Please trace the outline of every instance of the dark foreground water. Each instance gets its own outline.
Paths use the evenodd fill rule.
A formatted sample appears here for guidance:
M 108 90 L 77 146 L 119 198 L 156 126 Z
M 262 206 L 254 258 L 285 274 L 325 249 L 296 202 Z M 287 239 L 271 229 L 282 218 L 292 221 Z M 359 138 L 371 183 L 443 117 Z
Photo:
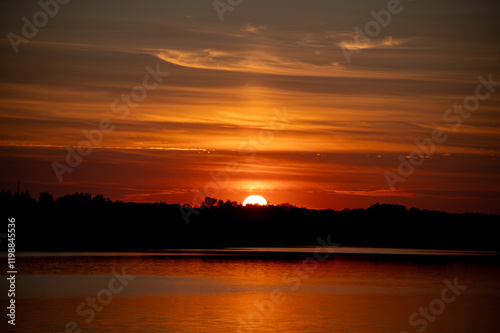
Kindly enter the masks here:
M 16 282 L 16 326 L 7 325 L 6 306 L 2 315 L 1 331 L 24 332 L 249 332 L 353 332 L 388 333 L 413 332 L 500 333 L 500 267 L 492 256 L 475 256 L 470 253 L 444 253 L 433 251 L 408 251 L 347 249 L 330 251 L 352 253 L 348 255 L 328 252 L 314 253 L 314 249 L 244 249 L 211 252 L 129 253 L 25 254 L 17 259 L 18 272 Z M 398 252 L 396 255 L 363 255 L 367 253 Z M 6 294 L 8 287 L 4 282 L 1 294 Z

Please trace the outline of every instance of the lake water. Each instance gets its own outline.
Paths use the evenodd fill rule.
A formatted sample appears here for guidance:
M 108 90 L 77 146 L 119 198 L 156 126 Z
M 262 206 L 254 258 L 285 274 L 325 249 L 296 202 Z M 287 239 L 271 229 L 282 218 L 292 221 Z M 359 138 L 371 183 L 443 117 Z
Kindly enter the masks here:
M 296 332 L 388 333 L 413 332 L 500 333 L 500 267 L 493 256 L 477 256 L 473 252 L 349 249 L 337 248 L 315 254 L 313 248 L 295 249 L 237 249 L 218 251 L 177 251 L 162 253 L 60 253 L 26 253 L 19 257 L 16 287 L 16 327 L 8 326 L 3 313 L 2 331 L 23 332 L 80 332 L 277 332 L 281 333 Z

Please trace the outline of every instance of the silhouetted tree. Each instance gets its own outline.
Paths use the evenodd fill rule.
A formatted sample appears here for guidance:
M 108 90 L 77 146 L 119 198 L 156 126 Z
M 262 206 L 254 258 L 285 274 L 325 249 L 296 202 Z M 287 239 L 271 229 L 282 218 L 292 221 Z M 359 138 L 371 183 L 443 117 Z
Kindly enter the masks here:
M 41 194 L 40 192 L 39 200 L 38 200 L 40 204 L 45 205 L 52 205 L 54 202 L 53 196 L 47 192 L 42 192 Z
M 213 206 L 214 206 L 217 201 L 217 199 L 209 197 L 205 197 L 205 199 L 203 203 L 204 206 L 208 208 L 212 207 Z
M 195 211 L 187 224 L 179 206 L 162 203 L 128 203 L 120 201 L 114 202 L 101 195 L 92 196 L 87 193 L 76 193 L 55 199 L 47 192 L 41 193 L 37 201 L 27 193 L 12 193 L 8 191 L 0 191 L 0 210 L 16 218 L 20 223 L 15 227 L 21 236 L 15 243 L 19 250 L 109 251 L 176 248 L 202 248 L 252 246 L 282 246 L 315 245 L 317 237 L 331 235 L 334 242 L 346 246 L 481 249 L 496 250 L 500 248 L 496 230 L 500 222 L 500 215 L 474 214 L 456 214 L 412 208 L 408 211 L 403 205 L 375 204 L 367 209 L 317 210 L 296 207 L 289 204 L 244 207 L 235 201 L 223 201 L 207 197 L 203 203 L 203 209 L 184 206 Z

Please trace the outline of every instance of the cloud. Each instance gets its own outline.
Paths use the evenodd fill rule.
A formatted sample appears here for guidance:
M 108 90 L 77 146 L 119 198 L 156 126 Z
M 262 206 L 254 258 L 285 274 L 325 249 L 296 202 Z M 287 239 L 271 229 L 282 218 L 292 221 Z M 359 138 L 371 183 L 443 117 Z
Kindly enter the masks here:
M 355 51 L 365 49 L 381 49 L 393 47 L 400 46 L 404 44 L 404 39 L 394 39 L 391 35 L 384 38 L 376 39 L 370 39 L 369 41 L 359 40 L 355 37 L 359 37 L 354 33 L 351 41 L 343 41 L 339 43 L 340 46 L 346 49 L 351 51 Z
M 332 66 L 317 66 L 302 62 L 284 58 L 262 51 L 244 52 L 240 51 L 228 52 L 211 49 L 204 49 L 195 51 L 168 50 L 164 50 L 156 54 L 157 57 L 163 60 L 180 66 L 200 69 L 221 70 L 269 74 L 307 76 L 325 76 L 339 74 L 338 67 Z
M 410 72 L 397 71 L 390 72 L 374 69 L 368 71 L 360 68 L 349 67 L 338 62 L 332 61 L 321 64 L 313 64 L 310 59 L 298 59 L 279 54 L 268 48 L 257 49 L 252 51 L 245 50 L 223 51 L 209 48 L 200 50 L 187 50 L 171 49 L 159 50 L 151 54 L 162 60 L 177 65 L 190 68 L 213 70 L 218 70 L 259 74 L 319 77 L 370 78 L 402 79 L 406 80 L 411 77 L 414 80 L 426 80 L 430 77 L 426 73 Z M 397 42 L 392 41 L 393 44 Z
M 250 24 L 246 24 L 241 30 L 243 32 L 256 33 L 266 29 L 266 26 L 261 25 L 259 26 L 254 26 Z

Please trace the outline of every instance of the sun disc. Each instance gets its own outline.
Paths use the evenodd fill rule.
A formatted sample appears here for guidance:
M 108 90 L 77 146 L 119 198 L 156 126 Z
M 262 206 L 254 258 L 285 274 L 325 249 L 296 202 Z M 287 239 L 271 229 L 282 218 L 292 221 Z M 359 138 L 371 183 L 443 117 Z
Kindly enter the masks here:
M 251 195 L 244 200 L 243 205 L 244 206 L 248 205 L 246 204 L 257 205 L 267 205 L 267 200 L 261 196 L 257 195 Z

